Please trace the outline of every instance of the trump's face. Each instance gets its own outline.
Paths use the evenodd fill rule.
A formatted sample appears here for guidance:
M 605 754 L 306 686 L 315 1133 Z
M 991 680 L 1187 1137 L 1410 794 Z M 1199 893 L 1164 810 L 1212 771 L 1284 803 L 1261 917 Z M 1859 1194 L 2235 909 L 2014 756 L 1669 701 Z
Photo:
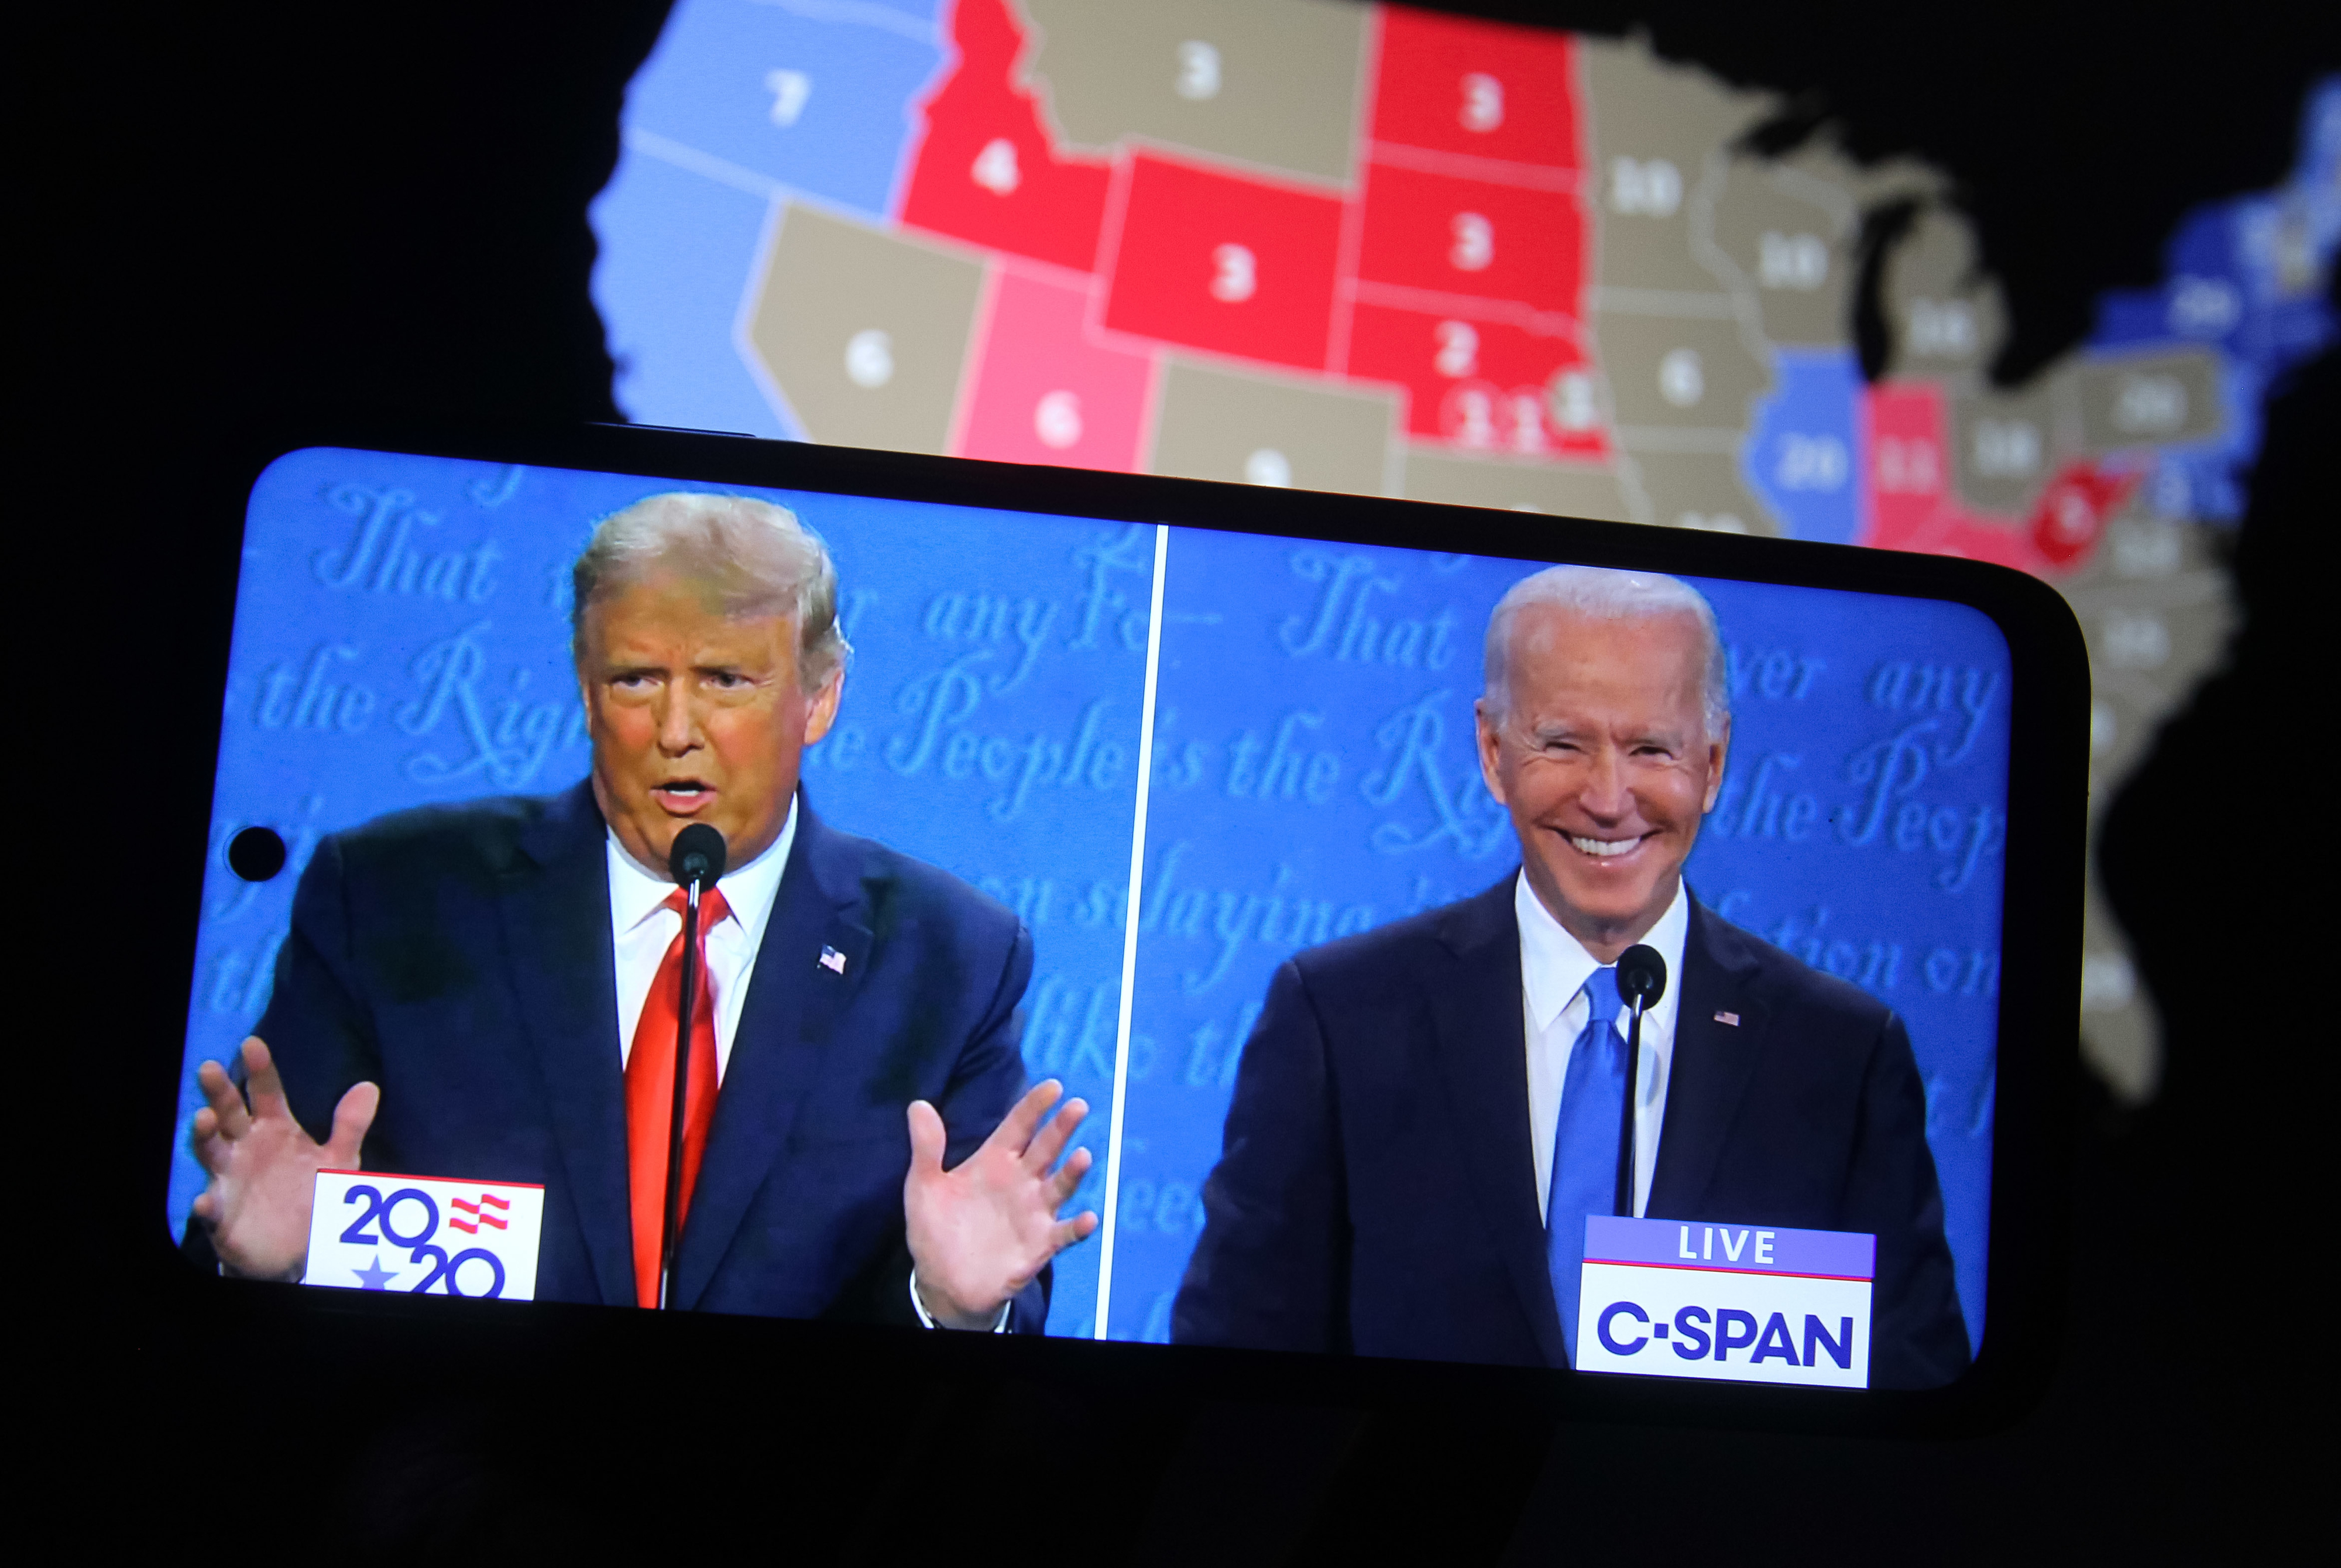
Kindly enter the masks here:
M 1685 614 L 1622 620 L 1596 619 L 1552 605 L 1529 605 L 1513 619 L 1506 658 L 1508 701 L 1478 704 L 1478 739 L 1484 777 L 1511 815 L 1530 885 L 1549 911 L 1599 959 L 1607 964 L 1647 934 L 1671 903 L 1703 815 L 1718 798 L 1728 735 L 1707 735 L 1702 711 L 1703 644 L 1697 621 Z
M 788 615 L 727 617 L 709 586 L 670 573 L 652 575 L 588 607 L 581 632 L 578 673 L 593 748 L 593 784 L 599 807 L 629 854 L 645 868 L 663 876 L 673 839 L 691 822 L 707 823 L 723 834 L 732 866 L 745 864 L 777 840 L 796 787 L 802 747 L 823 737 L 834 718 L 842 688 L 842 670 L 813 693 L 806 693 L 799 677 L 796 621 Z

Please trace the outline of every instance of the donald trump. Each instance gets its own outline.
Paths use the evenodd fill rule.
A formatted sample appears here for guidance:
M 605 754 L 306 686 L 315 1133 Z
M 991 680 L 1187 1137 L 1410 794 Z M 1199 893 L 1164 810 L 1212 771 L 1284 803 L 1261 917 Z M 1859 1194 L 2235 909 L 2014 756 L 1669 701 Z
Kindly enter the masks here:
M 593 754 L 589 775 L 561 794 L 405 811 L 324 840 L 301 876 L 269 1005 L 234 1072 L 205 1063 L 193 1141 L 209 1176 L 186 1248 L 237 1275 L 301 1277 L 316 1171 L 355 1167 L 544 1186 L 537 1298 L 656 1305 L 683 959 L 680 893 L 664 869 L 677 834 L 697 822 L 722 834 L 730 866 L 704 901 L 682 1146 L 682 1219 L 666 1304 L 676 1308 L 1038 1332 L 1045 1315 L 1045 1265 L 1096 1226 L 1096 1216 L 1056 1217 L 1090 1163 L 1086 1150 L 1061 1158 L 1087 1109 L 1046 1083 L 1025 1092 L 1019 1041 L 1032 942 L 1014 914 L 946 873 L 823 824 L 798 787 L 801 756 L 835 721 L 851 651 L 837 619 L 838 577 L 824 545 L 782 506 L 733 496 L 677 494 L 652 496 L 605 519 L 573 567 L 573 657 Z

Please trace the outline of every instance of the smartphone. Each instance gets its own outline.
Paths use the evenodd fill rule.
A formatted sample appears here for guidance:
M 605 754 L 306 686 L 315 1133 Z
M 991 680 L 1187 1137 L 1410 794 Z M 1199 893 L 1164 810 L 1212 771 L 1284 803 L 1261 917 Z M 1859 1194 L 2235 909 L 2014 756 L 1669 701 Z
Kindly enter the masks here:
M 402 428 L 282 432 L 221 456 L 195 510 L 238 550 L 199 677 L 218 686 L 216 753 L 177 760 L 184 799 L 209 798 L 205 842 L 180 886 L 185 1032 L 155 1046 L 154 1277 L 192 1311 L 317 1313 L 458 1335 L 522 1320 L 637 1347 L 715 1333 L 782 1358 L 1005 1358 L 1056 1374 L 1376 1398 L 1500 1393 L 1577 1413 L 1926 1432 L 2006 1415 L 2041 1386 L 2055 1319 L 2057 1108 L 2075 1059 L 2088 697 L 2080 634 L 2057 596 L 2027 575 L 1970 561 L 1449 506 L 608 426 L 508 433 Z

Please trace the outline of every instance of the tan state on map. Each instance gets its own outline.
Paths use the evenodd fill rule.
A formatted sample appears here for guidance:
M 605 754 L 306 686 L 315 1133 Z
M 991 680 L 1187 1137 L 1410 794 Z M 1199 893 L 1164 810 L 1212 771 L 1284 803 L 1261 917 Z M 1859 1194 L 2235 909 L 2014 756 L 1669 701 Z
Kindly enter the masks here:
M 1386 494 L 1392 439 L 1398 418 L 1397 398 L 1389 394 L 1310 378 L 1215 368 L 1170 356 L 1163 373 L 1148 471 L 1161 474 L 1369 494 Z
M 784 209 L 764 270 L 756 282 L 748 336 L 753 358 L 796 414 L 809 438 L 825 444 L 945 454 L 982 282 L 981 263 L 795 205 Z
M 1336 0 L 1022 0 L 1038 41 L 1027 69 L 1061 146 L 1099 153 L 1131 136 L 1224 159 L 1346 186 L 1352 177 L 1368 15 L 1366 7 Z

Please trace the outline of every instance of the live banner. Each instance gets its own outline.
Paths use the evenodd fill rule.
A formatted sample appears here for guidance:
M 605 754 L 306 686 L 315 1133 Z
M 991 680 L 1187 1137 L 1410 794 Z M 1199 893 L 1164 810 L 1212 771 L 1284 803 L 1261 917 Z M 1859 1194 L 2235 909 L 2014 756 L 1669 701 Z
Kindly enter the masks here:
M 1868 1386 L 1876 1239 L 1870 1234 L 1593 1215 L 1587 1218 L 1577 1340 L 1577 1365 L 1580 1371 L 1858 1388 Z

